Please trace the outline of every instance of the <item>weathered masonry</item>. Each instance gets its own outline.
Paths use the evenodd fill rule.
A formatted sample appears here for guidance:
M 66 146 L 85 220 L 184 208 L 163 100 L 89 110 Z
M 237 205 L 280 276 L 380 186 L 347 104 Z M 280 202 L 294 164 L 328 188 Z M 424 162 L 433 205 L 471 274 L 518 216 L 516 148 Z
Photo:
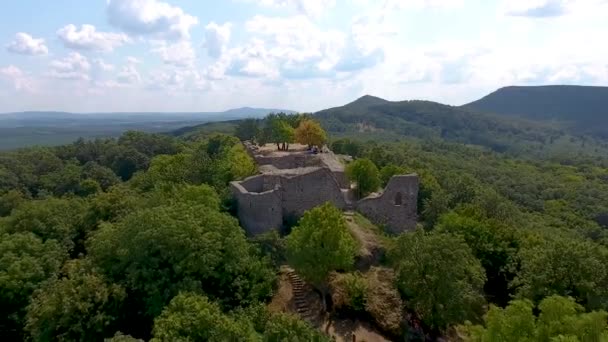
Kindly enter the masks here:
M 345 210 L 357 210 L 377 224 L 384 226 L 387 231 L 395 234 L 416 228 L 417 215 L 418 176 L 414 175 L 395 175 L 381 193 L 371 195 L 358 201 L 352 200 L 352 192 L 344 174 L 344 168 L 332 151 L 316 155 L 300 150 L 289 152 L 266 151 L 257 149 L 250 145 L 246 145 L 249 151 L 259 165 L 261 174 L 236 182 L 231 182 L 231 189 L 237 203 L 238 218 L 249 235 L 256 235 L 274 229 L 280 229 L 287 222 L 298 218 L 306 211 L 329 201 L 338 208 Z

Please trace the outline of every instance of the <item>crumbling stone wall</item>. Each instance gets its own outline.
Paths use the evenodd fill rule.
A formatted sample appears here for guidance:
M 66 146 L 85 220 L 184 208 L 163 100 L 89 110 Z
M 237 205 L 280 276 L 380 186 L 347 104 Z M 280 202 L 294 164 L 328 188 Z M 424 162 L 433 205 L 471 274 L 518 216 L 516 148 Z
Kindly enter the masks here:
M 417 220 L 417 200 L 419 185 L 417 175 L 398 175 L 391 178 L 384 191 L 378 195 L 374 195 L 364 198 L 357 202 L 356 209 L 374 223 L 380 225 L 384 225 L 388 232 L 395 234 L 415 229 Z
M 256 235 L 274 229 L 281 228 L 285 219 L 292 218 L 298 218 L 306 211 L 329 201 L 342 210 L 346 205 L 342 192 L 331 171 L 326 168 L 317 168 L 298 174 L 266 174 L 250 177 L 241 182 L 231 182 L 232 192 L 237 202 L 237 214 L 242 225 L 250 235 Z
M 240 223 L 250 235 L 257 235 L 272 229 L 279 229 L 283 223 L 283 218 L 281 200 L 281 192 L 277 189 L 257 192 L 256 189 L 262 190 L 263 180 L 263 176 L 254 176 L 242 182 L 231 182 L 231 190 L 237 202 L 237 212 Z M 252 188 L 247 189 L 242 185 L 244 183 Z
M 299 218 L 304 212 L 329 201 L 338 208 L 345 210 L 358 210 L 375 224 L 384 225 L 388 232 L 396 234 L 415 229 L 417 218 L 418 175 L 404 175 L 392 177 L 384 191 L 380 194 L 369 196 L 356 202 L 349 198 L 350 186 L 344 172 L 344 168 L 337 157 L 330 151 L 316 155 L 303 151 L 296 151 L 289 153 L 278 153 L 262 154 L 256 146 L 246 143 L 247 150 L 260 166 L 268 165 L 261 175 L 250 177 L 243 181 L 231 183 L 231 188 L 237 203 L 238 216 L 241 224 L 251 236 L 282 227 L 286 220 Z
M 268 156 L 262 155 L 255 155 L 254 159 L 255 159 L 258 165 L 272 165 L 278 169 L 292 169 L 313 166 L 321 166 L 321 159 L 317 158 L 313 155 L 303 152 L 296 152 L 292 154 L 282 155 L 272 155 Z
M 330 170 L 326 168 L 320 168 L 315 171 L 295 176 L 287 177 L 281 177 L 281 184 L 280 188 L 282 195 L 282 201 L 283 213 L 285 217 L 291 216 L 300 217 L 305 211 L 328 202 L 330 202 L 338 208 L 343 209 L 346 204 L 339 185 Z

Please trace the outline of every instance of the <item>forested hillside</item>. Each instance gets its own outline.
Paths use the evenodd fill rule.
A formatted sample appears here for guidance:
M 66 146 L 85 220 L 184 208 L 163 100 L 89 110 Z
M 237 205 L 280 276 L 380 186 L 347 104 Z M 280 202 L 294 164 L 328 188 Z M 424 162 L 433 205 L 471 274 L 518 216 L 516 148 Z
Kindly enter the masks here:
M 580 133 L 590 133 L 604 137 L 608 137 L 608 87 L 574 86 L 556 85 L 558 86 L 514 86 L 502 88 L 478 100 L 463 106 L 465 108 L 485 112 L 489 112 L 512 117 L 518 117 L 547 122 L 555 121 Z
M 237 137 L 213 133 L 213 124 L 180 136 L 127 132 L 117 139 L 79 140 L 64 146 L 28 148 L 0 153 L 0 333 L 4 340 L 37 340 L 133 341 L 139 339 L 158 341 L 192 340 L 284 341 L 300 337 L 307 341 L 326 341 L 328 337 L 296 316 L 273 311 L 266 305 L 276 293 L 278 267 L 286 262 L 323 293 L 332 293 L 334 314 L 366 320 L 393 340 L 435 339 L 440 336 L 468 341 L 521 340 L 544 341 L 560 337 L 572 341 L 599 341 L 607 338 L 608 282 L 608 165 L 598 158 L 533 159 L 528 152 L 500 152 L 483 144 L 462 143 L 460 138 L 473 124 L 500 132 L 510 126 L 515 137 L 526 137 L 529 132 L 508 121 L 502 125 L 483 116 L 477 124 L 467 112 L 426 102 L 392 103 L 366 96 L 347 113 L 344 108 L 311 116 L 272 115 L 263 120 L 245 120 L 227 124 L 238 138 L 273 144 L 283 149 L 296 140 L 314 146 L 328 140 L 334 152 L 352 155 L 356 160 L 346 168 L 351 177 L 366 177 L 367 192 L 378 190 L 394 174 L 414 172 L 421 178 L 418 202 L 419 230 L 395 236 L 383 234 L 380 227 L 368 228 L 387 252 L 370 271 L 356 271 L 354 261 L 358 246 L 340 212 L 328 204 L 310 211 L 291 228 L 291 234 L 248 238 L 236 220 L 227 182 L 254 174 L 257 168 Z M 429 136 L 399 130 L 410 120 L 420 126 L 436 127 Z M 314 121 L 315 116 L 328 126 L 330 118 L 341 136 L 323 132 Z M 439 127 L 448 123 L 458 128 L 441 133 Z M 367 138 L 390 133 L 390 139 L 371 140 Z M 463 124 L 446 114 L 455 113 L 468 124 Z M 377 120 L 365 115 L 371 111 L 381 114 Z
M 452 142 L 484 146 L 498 152 L 507 152 L 517 156 L 523 154 L 545 158 L 568 155 L 573 156 L 582 154 L 606 156 L 608 152 L 608 142 L 602 139 L 586 135 L 573 134 L 560 125 L 549 122 L 540 122 L 511 117 L 503 117 L 492 114 L 471 111 L 465 108 L 455 107 L 427 101 L 408 101 L 392 102 L 369 96 L 365 96 L 345 106 L 327 109 L 314 114 L 329 131 L 338 134 L 346 134 L 365 133 L 369 136 L 386 140 L 402 139 L 403 137 L 425 139 L 440 139 Z

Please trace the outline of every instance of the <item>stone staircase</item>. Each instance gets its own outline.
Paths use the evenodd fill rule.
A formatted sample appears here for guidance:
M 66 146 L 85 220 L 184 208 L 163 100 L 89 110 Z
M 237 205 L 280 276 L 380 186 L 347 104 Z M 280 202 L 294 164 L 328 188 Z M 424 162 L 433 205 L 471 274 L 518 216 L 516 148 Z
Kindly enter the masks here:
M 287 272 L 293 291 L 293 295 L 296 311 L 302 318 L 306 320 L 310 320 L 314 319 L 316 315 L 312 312 L 308 303 L 306 299 L 306 285 L 293 269 L 289 269 Z

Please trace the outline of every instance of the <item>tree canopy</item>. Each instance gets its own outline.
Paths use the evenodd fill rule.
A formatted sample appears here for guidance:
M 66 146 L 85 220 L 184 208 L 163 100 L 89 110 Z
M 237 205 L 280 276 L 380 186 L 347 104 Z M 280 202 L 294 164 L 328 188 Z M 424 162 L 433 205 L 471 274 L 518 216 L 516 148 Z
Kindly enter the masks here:
M 321 147 L 327 139 L 326 133 L 320 125 L 319 123 L 311 119 L 304 119 L 300 121 L 300 122 L 294 133 L 295 139 L 296 142 L 310 147 L 315 146 Z
M 467 319 L 475 320 L 481 315 L 484 299 L 482 290 L 486 279 L 481 263 L 475 258 L 465 241 L 457 235 L 438 233 L 427 233 L 420 230 L 401 235 L 397 240 L 390 257 L 393 261 L 397 270 L 398 286 L 405 299 L 426 324 L 433 329 L 443 329 L 452 324 L 461 322 Z
M 460 326 L 459 330 L 466 340 L 474 342 L 495 341 L 513 342 L 560 341 L 608 341 L 608 326 L 606 322 L 608 315 L 605 311 L 596 311 L 585 313 L 583 307 L 575 302 L 572 297 L 562 297 L 554 295 L 543 299 L 538 306 L 539 315 L 535 316 L 533 312 L 535 308 L 532 302 L 528 300 L 514 300 L 505 309 L 492 305 L 484 318 L 484 326 L 471 324 Z
M 359 198 L 361 198 L 378 189 L 381 183 L 379 170 L 371 160 L 363 158 L 354 161 L 347 165 L 346 170 L 346 174 L 350 181 L 356 183 L 356 192 Z
M 307 211 L 287 238 L 287 246 L 288 260 L 300 274 L 313 283 L 319 285 L 325 282 L 329 273 L 334 270 L 352 268 L 357 249 L 356 240 L 351 236 L 341 212 L 329 203 L 323 205 Z

